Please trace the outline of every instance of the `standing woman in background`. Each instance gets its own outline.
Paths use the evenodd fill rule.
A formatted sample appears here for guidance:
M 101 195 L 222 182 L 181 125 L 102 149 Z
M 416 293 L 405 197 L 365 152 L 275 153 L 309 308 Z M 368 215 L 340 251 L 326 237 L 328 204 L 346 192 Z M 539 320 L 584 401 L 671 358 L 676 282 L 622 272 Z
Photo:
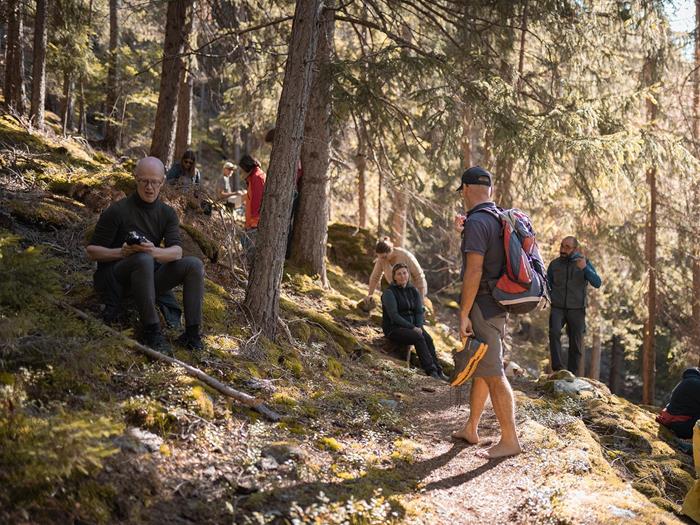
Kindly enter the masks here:
M 245 232 L 241 238 L 241 243 L 245 253 L 246 265 L 248 270 L 252 269 L 257 231 L 258 226 L 266 179 L 266 174 L 260 169 L 260 164 L 256 159 L 249 155 L 244 155 L 239 162 L 247 188 L 245 199 Z
M 365 301 L 370 301 L 375 290 L 379 287 L 382 276 L 382 274 L 389 284 L 393 283 L 392 269 L 396 264 L 401 263 L 407 266 L 410 276 L 412 285 L 417 289 L 421 296 L 421 299 L 425 300 L 427 293 L 427 284 L 424 273 L 421 267 L 413 254 L 407 250 L 399 247 L 394 247 L 388 237 L 385 237 L 376 243 L 375 252 L 377 256 L 374 267 L 369 280 L 369 290 Z

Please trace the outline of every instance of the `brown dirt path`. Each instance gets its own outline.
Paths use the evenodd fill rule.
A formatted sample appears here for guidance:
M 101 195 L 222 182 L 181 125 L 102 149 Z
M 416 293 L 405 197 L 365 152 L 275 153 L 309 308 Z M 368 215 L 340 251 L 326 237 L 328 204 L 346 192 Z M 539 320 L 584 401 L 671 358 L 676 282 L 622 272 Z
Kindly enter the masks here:
M 527 405 L 527 396 L 537 396 L 530 382 L 517 381 L 516 386 L 518 432 L 525 453 L 515 457 L 487 460 L 475 455 L 478 449 L 498 439 L 499 434 L 497 420 L 488 403 L 482 420 L 481 443 L 476 445 L 453 441 L 449 435 L 465 422 L 468 414 L 468 405 L 455 406 L 455 396 L 447 385 L 439 385 L 434 393 L 421 391 L 406 408 L 407 412 L 416 414 L 412 438 L 422 445 L 423 452 L 414 465 L 413 472 L 419 481 L 419 493 L 408 503 L 414 510 L 405 522 L 418 524 L 565 523 L 589 524 L 632 523 L 682 523 L 677 518 L 658 507 L 618 478 L 600 454 L 600 448 L 579 420 L 562 421 L 560 427 L 555 430 L 545 427 L 523 413 L 522 407 Z M 425 378 L 425 385 L 435 386 L 435 382 Z

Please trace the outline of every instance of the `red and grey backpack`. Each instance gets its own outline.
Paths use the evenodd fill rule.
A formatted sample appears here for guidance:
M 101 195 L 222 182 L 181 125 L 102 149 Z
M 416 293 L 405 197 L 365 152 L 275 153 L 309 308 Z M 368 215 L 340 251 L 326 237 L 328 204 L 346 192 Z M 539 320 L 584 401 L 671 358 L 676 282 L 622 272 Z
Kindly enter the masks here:
M 493 298 L 509 313 L 521 314 L 545 307 L 549 300 L 545 266 L 537 246 L 535 232 L 530 219 L 527 214 L 518 209 L 510 209 L 506 210 L 490 208 L 484 208 L 476 211 L 487 212 L 501 222 L 505 256 L 505 268 L 499 279 L 489 284 Z

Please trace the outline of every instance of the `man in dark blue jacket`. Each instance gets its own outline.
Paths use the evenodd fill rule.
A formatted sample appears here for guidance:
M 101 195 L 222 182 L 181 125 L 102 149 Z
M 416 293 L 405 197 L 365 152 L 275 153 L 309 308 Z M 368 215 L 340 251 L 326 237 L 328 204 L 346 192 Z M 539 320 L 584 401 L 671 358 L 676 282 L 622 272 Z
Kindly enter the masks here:
M 578 375 L 582 362 L 583 339 L 585 331 L 585 314 L 587 303 L 587 287 L 589 283 L 595 288 L 600 288 L 601 280 L 592 264 L 579 252 L 579 244 L 576 238 L 572 236 L 567 236 L 561 241 L 560 250 L 560 257 L 551 262 L 547 271 L 547 277 L 551 299 L 551 310 L 549 322 L 549 337 L 551 366 L 554 371 L 563 369 L 560 355 L 561 351 L 561 330 L 566 325 L 569 342 L 567 369 L 573 373 Z

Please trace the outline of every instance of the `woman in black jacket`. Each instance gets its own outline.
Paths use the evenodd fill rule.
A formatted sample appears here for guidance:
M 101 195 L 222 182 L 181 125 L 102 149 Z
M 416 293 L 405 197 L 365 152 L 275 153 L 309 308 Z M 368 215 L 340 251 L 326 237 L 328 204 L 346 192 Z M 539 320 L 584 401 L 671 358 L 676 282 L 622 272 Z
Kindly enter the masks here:
M 417 289 L 409 283 L 410 275 L 407 264 L 399 263 L 392 267 L 392 277 L 393 283 L 382 293 L 383 332 L 388 339 L 397 343 L 405 345 L 413 345 L 416 349 L 422 368 L 428 376 L 438 379 L 449 380 L 443 372 L 437 358 L 433 341 L 423 327 L 424 323 L 424 308 L 421 296 Z

